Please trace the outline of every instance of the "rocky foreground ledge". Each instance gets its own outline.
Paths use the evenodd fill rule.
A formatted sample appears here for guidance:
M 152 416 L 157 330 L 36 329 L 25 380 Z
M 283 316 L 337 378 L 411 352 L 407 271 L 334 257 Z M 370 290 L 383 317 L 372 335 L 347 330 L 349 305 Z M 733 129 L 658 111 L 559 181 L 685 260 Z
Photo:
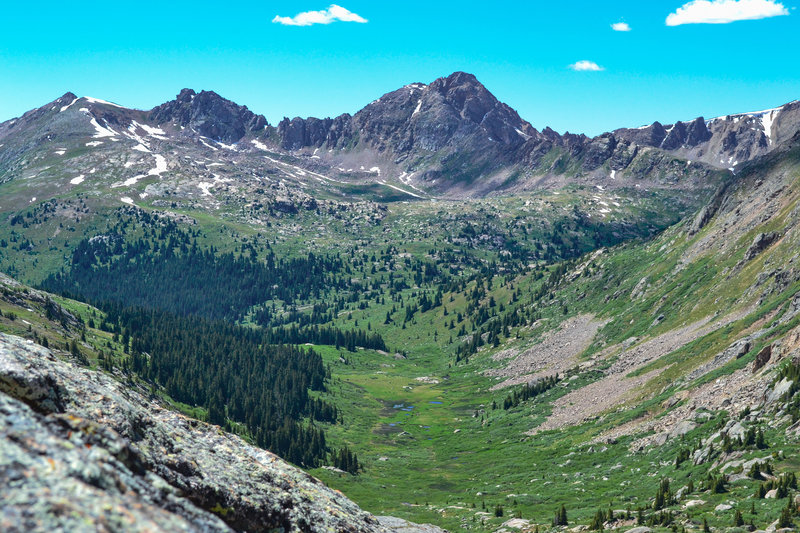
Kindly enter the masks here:
M 275 456 L 215 427 L 172 412 L 105 374 L 64 361 L 45 348 L 18 337 L 0 334 L 0 530 L 5 532 L 54 531 L 155 531 L 252 532 L 279 531 L 377 533 L 443 532 L 434 526 L 419 526 L 397 519 L 373 516 L 333 489 Z

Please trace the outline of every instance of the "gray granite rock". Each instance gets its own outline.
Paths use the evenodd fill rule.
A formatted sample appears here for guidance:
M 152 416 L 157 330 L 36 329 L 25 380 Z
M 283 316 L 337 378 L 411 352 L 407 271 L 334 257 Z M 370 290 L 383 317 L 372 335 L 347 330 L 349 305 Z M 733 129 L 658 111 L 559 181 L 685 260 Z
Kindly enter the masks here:
M 255 532 L 278 531 L 384 533 L 396 529 L 391 519 L 385 525 L 342 495 L 269 452 L 252 446 L 219 428 L 169 411 L 131 387 L 109 376 L 60 359 L 48 350 L 19 337 L 0 334 L 0 531 L 242 531 Z M 402 521 L 398 532 L 441 532 L 432 526 L 418 526 Z

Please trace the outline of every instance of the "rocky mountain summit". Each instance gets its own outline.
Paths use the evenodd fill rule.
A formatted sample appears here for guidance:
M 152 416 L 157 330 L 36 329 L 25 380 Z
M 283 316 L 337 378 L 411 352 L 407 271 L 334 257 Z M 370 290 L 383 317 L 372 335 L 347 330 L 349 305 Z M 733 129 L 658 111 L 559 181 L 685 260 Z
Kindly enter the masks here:
M 190 89 L 183 89 L 174 100 L 161 105 L 150 111 L 148 118 L 158 124 L 170 123 L 189 128 L 203 136 L 228 143 L 240 141 L 248 133 L 260 134 L 267 126 L 267 121 L 263 115 L 256 115 L 245 106 L 240 106 L 228 100 L 223 98 L 213 91 L 202 91 L 198 93 Z
M 393 531 L 434 533 L 443 531 L 432 526 L 417 526 L 403 520 L 369 515 L 341 494 L 275 456 L 217 428 L 164 409 L 155 400 L 106 375 L 62 359 L 32 341 L 0 333 L 0 480 L 0 529 L 9 532 L 52 531 L 249 531 L 278 531 L 387 533 Z
M 412 83 L 375 100 L 353 116 L 342 115 L 334 119 L 284 119 L 277 127 L 283 149 L 317 148 L 351 153 L 368 152 L 375 162 L 396 166 L 407 174 L 422 173 L 429 181 L 453 172 L 461 174 L 470 167 L 498 169 L 515 162 L 516 152 L 529 138 L 540 135 L 511 108 L 498 100 L 471 74 L 457 72 L 445 78 L 439 78 L 430 84 Z

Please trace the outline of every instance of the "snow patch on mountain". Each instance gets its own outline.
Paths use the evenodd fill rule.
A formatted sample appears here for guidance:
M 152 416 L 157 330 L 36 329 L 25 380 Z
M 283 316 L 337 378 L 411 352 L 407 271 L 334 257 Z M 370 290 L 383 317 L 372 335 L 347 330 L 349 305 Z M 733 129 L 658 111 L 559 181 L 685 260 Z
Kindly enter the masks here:
M 158 154 L 154 154 L 156 161 L 156 167 L 150 170 L 148 174 L 151 175 L 159 175 L 167 170 L 167 166 L 166 159 L 162 155 Z
M 205 146 L 215 151 L 218 151 L 218 148 L 212 145 L 205 141 L 203 137 L 199 137 L 199 141 Z
M 773 144 L 772 129 L 772 125 L 775 119 L 780 111 L 780 109 L 775 109 L 765 112 L 760 118 L 764 134 L 767 138 L 769 144 Z
M 238 150 L 235 144 L 226 144 L 222 142 L 218 141 L 213 141 L 215 142 L 220 146 L 225 149 L 233 151 L 238 151 Z
M 152 137 L 161 140 L 167 140 L 166 133 L 163 129 L 149 126 L 145 124 L 141 124 L 134 120 L 131 124 L 128 129 L 132 134 L 136 135 L 136 129 L 138 128 L 142 130 Z
M 201 189 L 203 197 L 204 196 L 212 196 L 211 191 L 210 193 L 210 188 L 213 187 L 213 184 L 208 182 L 201 182 L 197 184 L 197 188 Z
M 79 98 L 75 98 L 72 102 L 66 105 L 61 107 L 60 112 L 64 112 L 76 102 L 80 99 Z
M 114 130 L 102 126 L 98 123 L 96 118 L 92 117 L 90 121 L 91 125 L 95 128 L 96 132 L 93 136 L 93 138 L 115 138 L 118 134 Z
M 250 141 L 255 147 L 261 150 L 267 151 L 268 149 L 266 145 L 255 139 L 254 139 Z
M 123 109 L 127 109 L 125 107 L 114 103 L 99 99 L 87 96 L 84 96 L 82 99 L 89 101 L 91 103 L 97 104 L 108 105 Z

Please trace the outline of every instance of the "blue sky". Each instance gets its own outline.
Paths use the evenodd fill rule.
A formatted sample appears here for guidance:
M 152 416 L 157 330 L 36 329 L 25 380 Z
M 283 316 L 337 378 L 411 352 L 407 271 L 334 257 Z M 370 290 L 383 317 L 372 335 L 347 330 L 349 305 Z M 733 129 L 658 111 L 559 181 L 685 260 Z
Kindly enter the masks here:
M 344 112 L 353 113 L 382 94 L 411 82 L 428 82 L 457 70 L 473 72 L 498 98 L 512 106 L 535 127 L 593 134 L 620 127 L 756 110 L 800 99 L 800 59 L 795 41 L 800 33 L 800 15 L 791 1 L 755 0 L 704 0 L 679 10 L 687 1 L 534 1 L 452 2 L 335 0 L 356 21 L 298 26 L 284 24 L 301 12 L 327 10 L 310 16 L 313 21 L 333 17 L 330 0 L 239 2 L 172 1 L 100 2 L 89 0 L 76 4 L 60 2 L 14 2 L 4 6 L 0 34 L 0 120 L 6 120 L 55 99 L 68 90 L 145 110 L 175 97 L 182 87 L 213 90 L 266 116 L 273 125 L 284 116 L 334 116 Z M 766 8 L 773 16 L 756 20 L 666 25 L 670 13 L 676 23 L 721 13 L 742 17 Z M 604 70 L 573 70 L 580 61 L 592 62 Z M 631 31 L 613 31 L 612 23 L 627 22 Z

